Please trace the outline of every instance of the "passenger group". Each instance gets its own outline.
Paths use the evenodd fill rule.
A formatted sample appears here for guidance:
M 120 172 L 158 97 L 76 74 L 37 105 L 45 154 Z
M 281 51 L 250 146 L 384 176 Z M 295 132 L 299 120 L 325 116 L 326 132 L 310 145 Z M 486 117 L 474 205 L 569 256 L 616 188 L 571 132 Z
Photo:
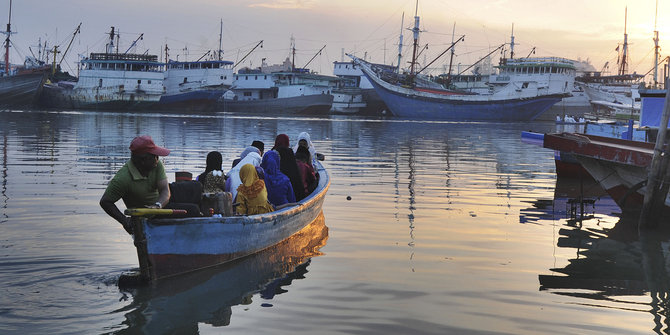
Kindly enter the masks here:
M 303 132 L 298 135 L 294 148 L 290 148 L 289 137 L 285 134 L 278 135 L 271 150 L 264 153 L 264 142 L 254 141 L 234 160 L 228 173 L 224 173 L 222 166 L 223 160 L 220 152 L 214 151 L 207 153 L 205 170 L 193 180 L 189 172 L 178 172 L 175 183 L 168 184 L 165 170 L 158 157 L 168 155 L 170 151 L 155 144 L 150 136 L 145 135 L 134 138 L 130 146 L 131 158 L 116 174 L 109 183 L 100 201 L 100 205 L 108 215 L 120 222 L 126 231 L 132 234 L 130 219 L 121 212 L 115 204 L 118 200 L 122 199 L 127 208 L 162 208 L 185 209 L 189 216 L 210 215 L 250 215 L 267 213 L 295 204 L 311 194 L 318 185 L 319 175 L 315 167 L 317 154 L 308 133 Z

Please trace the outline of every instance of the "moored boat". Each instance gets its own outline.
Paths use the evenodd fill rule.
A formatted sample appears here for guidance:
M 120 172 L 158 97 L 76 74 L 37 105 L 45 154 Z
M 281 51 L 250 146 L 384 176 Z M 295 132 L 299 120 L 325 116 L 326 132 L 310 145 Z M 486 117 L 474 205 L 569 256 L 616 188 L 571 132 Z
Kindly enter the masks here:
M 31 107 L 36 103 L 48 74 L 49 66 L 31 57 L 27 57 L 22 66 L 11 66 L 9 54 L 11 44 L 10 37 L 14 32 L 11 31 L 11 2 L 10 0 L 9 16 L 9 20 L 7 24 L 7 30 L 2 32 L 7 36 L 5 40 L 4 47 L 5 51 L 3 63 L 0 63 L 0 108 L 22 108 Z
M 534 119 L 568 94 L 564 93 L 548 93 L 535 82 L 529 82 L 513 83 L 492 94 L 470 94 L 465 92 L 440 89 L 402 86 L 382 80 L 383 72 L 377 72 L 367 63 L 357 58 L 353 57 L 374 86 L 376 91 L 388 107 L 393 115 L 405 118 L 463 121 L 525 121 Z
M 235 113 L 268 113 L 291 114 L 326 114 L 330 111 L 333 101 L 332 90 L 336 87 L 336 83 L 339 79 L 335 77 L 295 71 L 289 72 L 279 72 L 265 73 L 258 70 L 239 71 L 235 76 L 234 84 L 230 91 L 226 93 L 219 103 L 219 111 Z
M 166 65 L 166 69 L 164 79 L 165 93 L 161 96 L 159 102 L 155 107 L 159 109 L 175 109 L 193 111 L 210 111 L 214 110 L 218 101 L 223 98 L 224 93 L 232 86 L 233 80 L 233 62 L 222 60 L 211 60 L 187 62 L 180 62 L 169 60 Z
M 148 282 L 229 262 L 260 251 L 277 244 L 291 236 L 316 219 L 321 212 L 326 193 L 330 185 L 330 177 L 320 162 L 316 166 L 320 176 L 317 188 L 297 205 L 283 208 L 271 213 L 245 216 L 172 218 L 134 219 L 134 237 L 139 259 L 141 280 Z
M 114 41 L 116 34 L 113 26 L 105 53 L 91 53 L 89 57 L 81 61 L 82 68 L 77 82 L 60 82 L 55 84 L 45 85 L 41 103 L 48 108 L 101 109 L 117 109 L 121 110 L 142 109 L 150 107 L 158 102 L 164 92 L 163 81 L 164 77 L 163 68 L 163 63 L 158 62 L 158 56 L 154 55 L 122 53 L 115 52 Z
M 603 188 L 617 203 L 622 209 L 637 210 L 641 209 L 646 189 L 646 184 L 648 177 L 648 172 L 654 153 L 654 143 L 642 142 L 584 134 L 564 133 L 562 134 L 545 134 L 544 139 L 544 147 L 571 154 L 591 176 L 600 183 Z M 670 196 L 664 199 L 666 213 L 670 213 Z

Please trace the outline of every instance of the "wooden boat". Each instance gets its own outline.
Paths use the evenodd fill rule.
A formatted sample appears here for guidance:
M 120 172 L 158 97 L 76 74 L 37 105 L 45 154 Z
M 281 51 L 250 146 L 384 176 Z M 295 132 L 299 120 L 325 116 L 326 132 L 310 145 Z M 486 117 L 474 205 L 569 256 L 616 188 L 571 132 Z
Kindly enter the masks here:
M 120 281 L 133 281 L 148 282 L 221 264 L 253 254 L 279 243 L 296 233 L 316 219 L 321 212 L 324 199 L 330 184 L 330 177 L 319 161 L 316 166 L 320 176 L 319 183 L 315 191 L 297 205 L 284 208 L 270 213 L 246 216 L 173 218 L 151 218 L 137 217 L 134 221 L 134 243 L 137 248 L 140 267 L 139 279 L 131 280 L 122 277 Z
M 654 153 L 654 143 L 642 142 L 583 134 L 564 133 L 562 134 L 545 134 L 544 139 L 544 147 L 572 154 L 575 158 L 617 203 L 621 209 L 640 210 L 646 191 L 646 183 L 648 176 L 648 172 Z M 664 212 L 670 214 L 670 198 L 666 197 Z

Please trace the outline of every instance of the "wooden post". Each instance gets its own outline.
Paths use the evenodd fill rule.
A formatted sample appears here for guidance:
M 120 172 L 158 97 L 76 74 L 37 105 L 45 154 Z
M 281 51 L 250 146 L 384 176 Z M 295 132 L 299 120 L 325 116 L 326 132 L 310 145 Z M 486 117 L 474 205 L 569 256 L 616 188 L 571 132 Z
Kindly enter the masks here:
M 670 175 L 668 163 L 670 159 L 670 153 L 665 151 L 668 149 L 666 136 L 668 123 L 670 120 L 670 93 L 666 85 L 666 93 L 663 113 L 660 122 L 652 161 L 649 172 L 642 210 L 640 216 L 638 226 L 640 229 L 647 228 L 654 228 L 657 226 L 660 212 L 663 206 L 668 190 L 668 178 Z

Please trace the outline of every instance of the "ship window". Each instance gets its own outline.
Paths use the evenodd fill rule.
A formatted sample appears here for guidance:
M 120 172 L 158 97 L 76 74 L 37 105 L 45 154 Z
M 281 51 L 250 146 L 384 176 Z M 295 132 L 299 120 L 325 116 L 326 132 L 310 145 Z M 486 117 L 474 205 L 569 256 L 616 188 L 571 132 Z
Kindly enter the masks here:
M 103 81 L 103 79 L 101 78 L 99 79 L 99 83 L 98 87 L 102 87 Z
M 522 87 L 523 89 L 528 88 L 529 83 L 528 82 L 524 82 L 522 85 Z
M 252 95 L 252 93 L 250 92 L 244 92 L 244 96 L 247 97 L 251 97 Z
M 148 80 L 147 83 L 150 84 L 151 84 L 151 80 Z
M 258 76 L 254 76 L 254 79 L 257 80 L 258 78 Z
M 222 76 L 220 76 L 220 79 L 224 79 L 224 77 Z
M 267 75 L 266 76 L 265 74 L 264 79 L 267 80 Z
M 239 76 L 235 76 L 235 80 L 239 80 Z
M 141 80 L 137 80 L 137 83 L 140 84 L 141 84 Z

